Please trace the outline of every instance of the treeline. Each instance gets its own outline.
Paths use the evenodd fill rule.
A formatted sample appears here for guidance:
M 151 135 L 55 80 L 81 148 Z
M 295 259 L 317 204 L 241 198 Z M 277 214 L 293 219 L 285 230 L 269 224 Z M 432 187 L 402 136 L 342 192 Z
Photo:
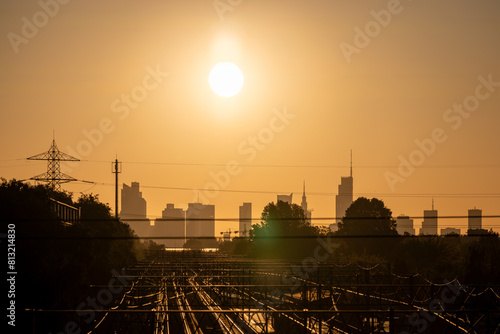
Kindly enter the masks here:
M 91 295 L 90 285 L 108 284 L 113 270 L 120 272 L 122 268 L 132 265 L 143 256 L 146 245 L 140 243 L 128 225 L 112 218 L 110 207 L 106 204 L 101 203 L 97 195 L 81 195 L 75 202 L 70 193 L 57 191 L 42 185 L 34 186 L 19 181 L 2 179 L 0 186 L 0 220 L 4 234 L 10 224 L 15 224 L 15 259 L 16 283 L 15 296 L 18 326 L 31 326 L 33 321 L 23 309 L 75 309 L 77 305 Z M 51 199 L 76 207 L 81 208 L 81 219 L 73 224 L 63 223 L 51 208 Z M 56 330 L 63 324 L 58 324 L 59 316 L 45 316 L 37 321 L 37 328 Z
M 447 236 L 400 236 L 396 230 L 396 223 L 392 216 L 392 211 L 384 205 L 383 201 L 375 198 L 369 199 L 361 197 L 352 203 L 339 225 L 338 231 L 334 232 L 313 226 L 307 221 L 303 211 L 298 205 L 284 202 L 270 203 L 263 210 L 260 223 L 253 226 L 249 238 L 236 238 L 232 241 L 221 244 L 220 251 L 233 255 L 271 259 L 275 258 L 299 260 L 316 256 L 318 261 L 324 261 L 326 257 L 317 255 L 321 245 L 321 254 L 329 253 L 326 261 L 341 263 L 357 262 L 366 267 L 370 267 L 378 263 L 386 264 L 396 274 L 404 276 L 419 274 L 435 282 L 457 278 L 464 284 L 494 284 L 500 281 L 500 239 L 498 234 L 491 231 L 478 235 L 464 236 L 453 235 Z
M 345 263 L 356 262 L 362 263 L 364 267 L 371 267 L 378 263 L 388 264 L 393 273 L 401 276 L 420 275 L 435 283 L 441 283 L 445 280 L 459 279 L 461 283 L 471 285 L 490 285 L 497 284 L 500 280 L 500 239 L 497 233 L 490 232 L 479 236 L 460 236 L 456 235 L 436 236 L 412 236 L 408 235 L 392 237 L 356 238 L 346 238 L 335 233 L 331 234 L 330 238 L 336 241 L 339 245 L 331 258 Z
M 236 256 L 245 256 L 254 258 L 273 259 L 299 259 L 310 256 L 317 245 L 317 236 L 326 236 L 327 231 L 311 225 L 307 220 L 304 212 L 300 206 L 281 201 L 269 203 L 264 209 L 261 216 L 261 222 L 252 226 L 249 238 L 235 238 L 231 241 L 223 242 L 219 247 L 219 251 Z

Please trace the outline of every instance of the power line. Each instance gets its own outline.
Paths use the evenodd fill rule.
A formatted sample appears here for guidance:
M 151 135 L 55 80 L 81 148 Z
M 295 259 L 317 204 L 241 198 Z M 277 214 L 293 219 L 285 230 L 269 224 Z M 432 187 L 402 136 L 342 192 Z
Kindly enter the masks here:
M 26 163 L 22 164 L 8 165 L 0 166 L 0 168 L 5 168 L 22 167 L 27 167 L 43 165 L 46 163 L 40 162 L 36 162 L 38 163 L 34 163 L 28 164 Z
M 159 216 L 149 216 L 147 217 L 140 217 L 136 218 L 120 217 L 119 220 L 126 222 L 133 222 L 150 221 L 154 219 L 157 221 L 173 222 L 178 221 L 205 221 L 209 222 L 213 221 L 228 222 L 239 222 L 240 218 L 238 217 L 232 218 L 228 217 L 222 218 L 197 218 L 191 217 L 183 218 L 163 218 Z M 346 219 L 350 221 L 357 220 L 372 220 L 389 219 L 396 220 L 397 217 L 350 217 Z M 337 221 L 346 218 L 344 217 L 311 217 L 306 220 L 319 221 Z M 49 218 L 44 219 L 32 218 L 15 219 L 9 218 L 9 220 L 14 220 L 18 222 L 45 221 L 52 221 L 55 219 Z M 466 219 L 470 216 L 462 215 L 445 215 L 436 217 L 439 219 Z M 117 221 L 117 218 L 108 218 L 86 219 L 84 218 L 79 221 L 92 222 Z M 278 219 L 270 219 L 273 221 L 277 221 L 281 220 L 285 221 L 302 220 L 302 218 L 288 217 L 282 217 Z M 500 215 L 484 215 L 480 217 L 486 219 L 500 218 Z M 245 218 L 244 221 L 262 221 L 262 217 L 254 217 L 252 218 Z M 410 219 L 423 219 L 428 217 L 420 216 L 404 216 Z M 455 224 L 458 226 L 468 226 L 467 222 L 462 224 Z M 492 225 L 488 224 L 488 226 L 499 227 L 500 225 L 494 224 Z
M 251 237 L 245 236 L 238 237 L 241 239 L 266 240 L 295 239 L 348 239 L 374 239 L 385 238 L 395 239 L 422 238 L 428 239 L 437 238 L 452 238 L 456 237 L 452 235 L 402 235 L 398 234 L 396 235 L 331 235 L 327 236 L 309 235 L 290 235 L 262 236 Z M 139 239 L 144 240 L 153 240 L 157 239 L 168 240 L 183 240 L 187 238 L 184 236 L 164 236 L 160 235 L 156 236 L 54 236 L 47 237 L 38 235 L 36 236 L 24 236 L 18 235 L 16 239 L 23 240 L 104 240 L 135 240 Z M 495 234 L 477 234 L 475 235 L 457 235 L 460 237 L 470 238 L 474 239 L 479 237 L 498 238 L 500 237 Z M 196 239 L 203 240 L 218 239 L 214 236 L 198 236 L 196 237 L 190 237 L 187 239 Z
M 354 195 L 361 196 L 368 196 L 401 197 L 425 197 L 448 198 L 500 198 L 500 193 L 480 193 L 476 194 L 456 193 L 439 193 L 435 194 L 429 193 L 400 194 L 388 193 L 354 193 Z M 248 190 L 226 189 L 218 189 L 217 192 L 238 193 L 265 194 L 275 194 L 288 193 L 291 191 L 278 191 L 256 190 Z M 206 189 L 202 188 L 174 187 L 143 185 L 141 183 L 141 188 L 186 191 L 206 191 Z M 328 192 L 308 192 L 307 196 L 336 196 L 338 193 Z M 93 182 L 97 185 L 106 186 L 115 186 L 111 183 L 101 182 Z M 209 191 L 215 191 L 214 189 Z
M 334 165 L 312 164 L 308 165 L 286 164 L 238 164 L 238 166 L 243 167 L 268 168 L 324 168 L 343 169 L 350 168 L 352 165 Z M 228 163 L 199 163 L 179 162 L 145 161 L 123 161 L 123 163 L 128 164 L 153 165 L 178 166 L 196 166 L 219 167 L 226 167 Z M 418 169 L 427 168 L 500 168 L 500 163 L 481 163 L 479 164 L 433 164 L 419 166 Z M 353 169 L 363 168 L 361 169 L 379 168 L 383 168 L 387 169 L 400 167 L 399 165 L 353 165 Z M 100 160 L 80 159 L 80 162 L 99 163 L 106 163 L 108 164 L 112 161 L 106 160 Z M 21 158 L 9 159 L 0 160 L 0 163 L 26 160 Z
M 343 168 L 341 169 L 350 168 L 350 165 L 295 165 L 259 164 L 238 164 L 239 167 L 271 168 Z M 123 161 L 123 163 L 128 164 L 156 165 L 177 166 L 196 166 L 219 167 L 226 167 L 228 164 L 214 163 L 193 163 L 171 162 L 136 161 Z M 417 168 L 499 168 L 500 164 L 496 163 L 487 163 L 483 164 L 448 164 L 434 165 L 420 166 Z M 398 165 L 353 165 L 353 169 L 362 168 L 398 168 Z M 82 160 L 83 162 L 102 163 L 110 163 L 106 160 Z

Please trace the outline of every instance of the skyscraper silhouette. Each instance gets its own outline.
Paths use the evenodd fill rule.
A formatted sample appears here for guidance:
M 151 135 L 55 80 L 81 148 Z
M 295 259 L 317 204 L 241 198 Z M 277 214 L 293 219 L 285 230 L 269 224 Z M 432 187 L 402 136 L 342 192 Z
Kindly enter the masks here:
M 189 203 L 188 208 L 186 212 L 186 239 L 195 238 L 204 238 L 211 237 L 215 238 L 215 205 L 205 205 L 201 203 Z
M 469 209 L 468 212 L 468 229 L 471 230 L 481 230 L 482 228 L 482 210 L 474 208 L 475 209 Z
M 242 237 L 248 237 L 251 228 L 252 210 L 252 203 L 243 203 L 243 205 L 239 206 L 239 236 Z
M 305 192 L 305 182 L 304 180 L 303 187 L 303 192 L 301 206 L 303 210 L 306 217 L 306 221 L 309 223 L 311 223 L 311 215 L 312 215 L 310 210 L 308 210 L 308 206 L 306 197 Z
M 432 202 L 432 210 L 424 210 L 424 218 L 420 232 L 421 235 L 437 235 L 438 233 L 438 211 L 434 209 L 434 199 Z
M 277 195 L 277 201 L 281 201 L 286 202 L 290 204 L 292 204 L 293 193 L 289 194 L 291 195 Z
M 343 218 L 347 209 L 353 202 L 353 186 L 352 163 L 352 151 L 351 151 L 350 174 L 350 176 L 346 177 L 341 177 L 341 183 L 338 187 L 338 195 L 336 195 L 336 211 L 337 223 Z
M 147 217 L 146 210 L 147 212 L 147 205 L 146 201 L 142 196 L 142 192 L 139 191 L 139 182 L 132 182 L 130 187 L 124 183 L 121 192 L 121 204 L 120 217 L 122 221 L 127 222 L 139 237 L 149 237 L 150 231 L 150 223 Z
M 397 217 L 396 222 L 396 229 L 399 234 L 404 235 L 405 232 L 410 234 L 411 235 L 415 235 L 415 231 L 413 219 L 412 218 L 411 220 L 409 216 L 401 215 Z
M 167 237 L 165 239 L 153 240 L 159 244 L 164 244 L 168 248 L 182 248 L 185 242 L 185 222 L 186 212 L 181 208 L 175 208 L 174 204 L 168 203 L 162 213 L 162 219 L 156 219 L 151 237 L 158 236 Z

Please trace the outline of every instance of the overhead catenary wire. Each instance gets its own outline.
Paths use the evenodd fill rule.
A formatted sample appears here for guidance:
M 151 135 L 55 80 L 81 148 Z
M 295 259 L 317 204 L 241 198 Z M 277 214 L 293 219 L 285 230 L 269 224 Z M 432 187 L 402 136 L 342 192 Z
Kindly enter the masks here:
M 238 166 L 243 167 L 266 168 L 340 168 L 350 168 L 350 165 L 319 165 L 321 164 L 313 165 L 299 165 L 291 164 L 287 165 L 283 164 L 238 164 Z M 227 164 L 217 163 L 197 163 L 175 162 L 165 162 L 143 161 L 123 161 L 124 164 L 160 165 L 173 166 L 195 166 L 218 167 L 227 167 Z M 439 164 L 420 166 L 417 168 L 500 168 L 500 163 L 486 163 L 482 164 Z M 398 168 L 398 165 L 355 165 L 352 167 L 356 169 L 359 168 Z M 101 163 L 108 163 L 111 161 L 103 160 L 87 160 L 83 159 L 82 162 Z
M 132 218 L 133 214 L 129 214 L 125 217 L 119 217 L 118 220 L 131 222 L 138 221 L 149 221 L 153 219 L 157 221 L 171 222 L 180 221 L 221 221 L 232 222 L 230 221 L 240 222 L 240 217 L 232 218 L 228 217 L 222 218 L 200 218 L 196 217 L 176 218 L 165 218 L 158 216 L 153 216 Z M 306 220 L 329 221 L 333 220 L 338 221 L 343 219 L 348 221 L 361 220 L 383 220 L 387 219 L 396 220 L 396 217 L 348 217 L 347 219 L 344 217 L 311 217 Z M 94 221 L 98 222 L 107 221 L 116 221 L 118 218 L 107 218 L 85 219 L 84 218 L 79 220 L 82 221 L 90 222 Z M 437 219 L 465 219 L 469 217 L 465 215 L 451 215 L 447 216 L 438 216 Z M 274 221 L 281 220 L 286 221 L 301 220 L 304 218 L 290 217 L 281 217 L 279 218 L 271 218 L 270 221 Z M 50 218 L 45 219 L 24 218 L 15 220 L 20 222 L 24 221 L 43 221 L 54 220 Z M 253 217 L 251 218 L 244 218 L 245 221 L 262 221 L 262 217 Z M 481 217 L 487 219 L 492 218 L 500 218 L 500 215 L 484 215 Z M 420 216 L 404 216 L 410 219 L 423 219 L 428 217 Z M 493 226 L 500 226 L 500 225 L 490 225 Z
M 301 165 L 297 164 L 237 164 L 241 167 L 262 168 L 320 168 L 341 169 L 350 168 L 350 165 L 339 165 L 317 164 L 305 164 Z M 227 163 L 210 163 L 188 162 L 147 161 L 123 161 L 124 164 L 153 165 L 176 166 L 184 167 L 188 166 L 209 167 L 227 167 Z M 446 168 L 500 168 L 500 163 L 479 163 L 477 164 L 430 164 L 418 166 L 419 169 Z M 387 169 L 400 167 L 397 165 L 364 165 L 360 164 L 351 166 L 356 169 L 375 169 L 382 168 Z M 104 163 L 108 164 L 112 161 L 103 160 L 80 159 L 79 163 L 85 162 L 88 163 Z M 0 163 L 16 161 L 25 161 L 24 157 L 15 159 L 8 159 L 0 160 Z
M 252 237 L 246 236 L 238 236 L 239 239 L 258 240 L 273 240 L 290 239 L 294 240 L 299 239 L 329 239 L 333 240 L 342 239 L 416 239 L 453 238 L 457 237 L 470 239 L 485 238 L 495 239 L 499 238 L 498 234 L 486 233 L 470 235 L 464 234 L 433 235 L 429 234 L 421 235 L 404 235 L 400 234 L 390 235 L 385 234 L 383 235 L 298 235 L 256 236 Z M 109 236 L 105 235 L 101 236 L 51 236 L 19 235 L 18 239 L 21 240 L 140 240 L 184 240 L 187 238 L 183 235 L 175 236 L 168 236 L 161 234 L 157 235 L 143 236 L 132 235 L 130 236 Z M 205 240 L 216 239 L 218 238 L 215 236 L 203 236 L 193 237 L 193 239 Z
M 391 198 L 427 198 L 431 197 L 438 198 L 500 198 L 500 193 L 433 193 L 386 193 L 364 192 L 361 192 L 352 194 L 358 196 L 379 196 Z M 297 165 L 247 164 L 242 164 L 238 166 L 245 167 L 268 168 L 346 168 L 350 166 L 338 165 Z M 226 167 L 226 164 L 194 163 L 160 162 L 134 161 L 124 161 L 125 164 L 167 165 L 172 166 L 201 166 Z M 487 164 L 460 164 L 419 166 L 419 168 L 499 168 L 500 164 L 491 163 Z M 269 194 L 288 193 L 291 191 L 248 190 L 232 189 L 224 189 L 220 187 L 214 191 L 222 193 L 238 193 L 261 194 Z M 142 188 L 149 189 L 155 189 L 185 191 L 199 191 L 197 192 L 208 191 L 204 188 L 194 187 L 178 187 L 150 185 L 141 185 Z M 308 192 L 308 196 L 328 196 L 330 197 L 337 196 L 337 193 L 331 192 Z M 393 168 L 398 166 L 382 165 L 356 165 L 355 168 Z M 95 186 L 116 186 L 111 183 L 80 180 L 76 182 L 91 183 Z M 109 163 L 109 161 L 103 160 L 79 160 L 82 162 Z M 26 159 L 6 159 L 1 161 L 11 161 L 24 160 Z
M 500 193 L 478 193 L 474 194 L 458 193 L 416 193 L 412 194 L 406 193 L 402 194 L 386 193 L 353 193 L 353 195 L 362 196 L 373 196 L 396 197 L 421 197 L 452 198 L 500 198 Z M 218 189 L 217 192 L 236 193 L 266 194 L 277 194 L 290 193 L 290 191 L 250 190 L 228 189 Z M 150 189 L 172 190 L 187 191 L 206 191 L 206 189 L 202 188 L 177 187 L 165 186 L 143 185 L 141 183 L 141 188 Z M 336 196 L 339 194 L 332 192 L 308 192 L 307 196 Z M 114 186 L 114 184 L 105 182 L 99 182 L 83 181 L 77 180 L 80 182 L 94 183 L 101 186 Z

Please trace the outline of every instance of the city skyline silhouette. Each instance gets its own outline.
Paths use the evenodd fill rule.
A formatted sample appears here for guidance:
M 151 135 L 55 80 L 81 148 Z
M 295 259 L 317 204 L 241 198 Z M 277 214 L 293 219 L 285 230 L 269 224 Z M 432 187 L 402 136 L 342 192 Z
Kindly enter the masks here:
M 7 279 L 7 324 L 11 333 L 333 333 L 495 333 L 500 331 L 500 112 L 500 0 L 254 1 L 246 0 L 131 1 L 8 0 L 0 2 L 0 100 L 3 106 L 0 127 L 0 215 Z

